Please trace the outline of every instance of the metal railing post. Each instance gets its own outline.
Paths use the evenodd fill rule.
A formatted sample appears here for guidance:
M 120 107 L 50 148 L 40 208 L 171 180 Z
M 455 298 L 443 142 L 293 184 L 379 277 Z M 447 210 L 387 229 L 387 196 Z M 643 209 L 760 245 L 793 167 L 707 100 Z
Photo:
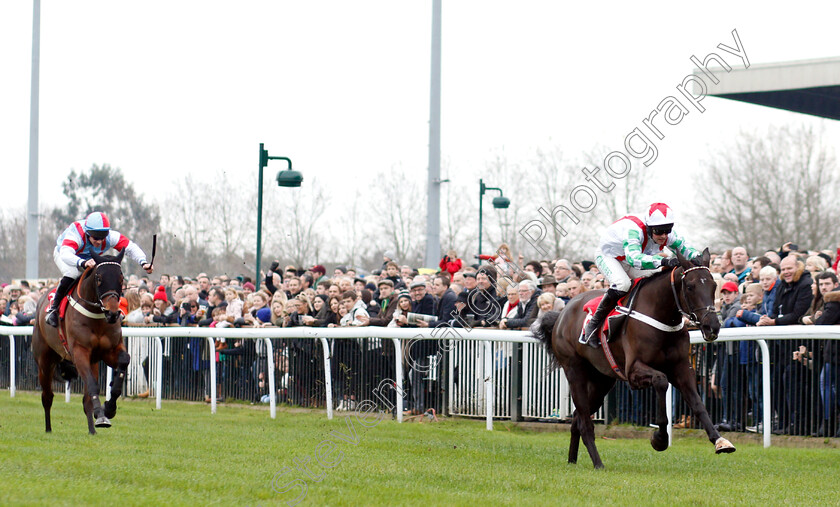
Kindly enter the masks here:
M 268 378 L 269 388 L 270 412 L 270 417 L 275 420 L 276 417 L 276 397 L 275 376 L 274 369 L 273 346 L 269 338 L 265 338 L 267 353 Z
M 105 393 L 106 397 L 106 401 L 110 400 L 111 394 L 111 386 L 113 378 L 113 372 L 112 367 L 106 366 L 107 370 L 106 375 L 106 391 Z M 124 388 L 128 388 L 125 385 Z
M 667 425 L 668 441 L 669 447 L 672 445 L 673 429 L 672 411 L 673 407 L 673 387 L 669 382 L 666 392 L 666 398 L 665 400 L 667 420 Z M 607 417 L 605 413 L 605 426 L 607 422 Z
M 210 387 L 209 385 L 211 402 L 211 413 L 215 414 L 217 410 L 216 385 L 216 379 L 215 342 L 213 337 L 207 337 L 210 349 Z
M 15 360 L 16 362 L 15 351 L 15 339 L 13 335 L 8 335 L 10 344 L 10 369 L 9 367 L 10 375 L 10 397 L 15 397 L 16 387 L 15 381 L 16 373 L 16 367 Z
M 761 351 L 762 361 L 762 399 L 763 414 L 762 418 L 763 432 L 763 443 L 765 448 L 769 448 L 771 444 L 772 414 L 772 403 L 770 379 L 770 357 L 768 345 L 764 339 L 760 339 L 756 341 Z
M 331 371 L 331 351 L 328 340 L 322 337 L 319 339 L 322 345 L 324 352 L 325 385 L 325 396 L 328 420 L 333 420 L 333 403 L 332 394 Z
M 391 338 L 395 346 L 395 360 L 396 362 L 395 367 L 396 377 L 395 381 L 397 389 L 396 402 L 396 419 L 398 423 L 403 423 L 403 397 L 399 394 L 403 392 L 403 374 L 402 349 L 402 341 L 396 338 Z
M 157 411 L 161 409 L 162 390 L 163 390 L 162 381 L 162 369 L 163 347 L 162 341 L 160 337 L 155 337 L 155 340 L 157 347 L 155 377 L 155 385 L 156 407 Z
M 484 344 L 484 366 L 485 400 L 486 422 L 486 429 L 492 432 L 493 428 L 494 396 L 493 373 L 493 350 L 491 341 L 487 340 L 483 342 Z

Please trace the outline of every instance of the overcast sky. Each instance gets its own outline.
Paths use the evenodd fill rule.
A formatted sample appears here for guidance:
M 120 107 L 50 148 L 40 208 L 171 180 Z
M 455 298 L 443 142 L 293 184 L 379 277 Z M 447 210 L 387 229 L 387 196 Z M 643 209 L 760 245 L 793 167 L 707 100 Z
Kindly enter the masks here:
M 271 155 L 290 157 L 306 179 L 317 175 L 336 193 L 394 165 L 416 170 L 418 181 L 425 183 L 428 139 L 431 1 L 267 1 L 229 2 L 195 1 L 93 2 L 44 0 L 41 14 L 40 205 L 61 203 L 60 185 L 71 169 L 86 170 L 94 163 L 120 167 L 137 189 L 150 197 L 168 190 L 182 174 L 224 170 L 233 177 L 257 171 L 259 142 L 264 142 Z M 840 56 L 839 3 L 675 2 L 443 1 L 442 156 L 460 183 L 477 186 L 485 162 L 500 153 L 524 165 L 538 148 L 560 144 L 572 158 L 596 145 L 621 150 L 625 136 L 694 69 L 690 56 L 704 57 L 720 43 L 735 46 L 731 32 L 736 28 L 751 64 Z M 741 130 L 754 131 L 771 125 L 804 124 L 823 129 L 830 143 L 837 147 L 840 133 L 836 122 L 707 97 L 705 114 L 692 110 L 682 123 L 665 131 L 647 198 L 667 200 L 685 210 L 689 201 L 673 197 L 683 191 L 710 150 L 723 145 Z M 0 1 L 0 164 L 4 185 L 2 208 L 24 207 L 27 199 L 31 57 L 32 2 Z M 734 68 L 744 68 L 736 57 L 721 53 Z

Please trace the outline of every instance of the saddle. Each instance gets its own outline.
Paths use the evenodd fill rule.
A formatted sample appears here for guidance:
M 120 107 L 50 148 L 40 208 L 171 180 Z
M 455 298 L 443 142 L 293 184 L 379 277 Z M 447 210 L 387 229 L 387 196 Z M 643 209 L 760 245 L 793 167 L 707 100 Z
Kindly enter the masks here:
M 634 279 L 630 291 L 618 301 L 615 308 L 610 313 L 605 320 L 599 333 L 599 338 L 602 334 L 607 336 L 607 344 L 616 340 L 622 332 L 627 316 L 632 310 L 637 296 L 641 288 L 648 282 L 650 277 L 642 277 Z M 584 306 L 584 311 L 588 314 L 582 325 L 581 336 L 583 336 L 583 332 L 592 316 L 597 309 L 604 295 L 591 299 Z

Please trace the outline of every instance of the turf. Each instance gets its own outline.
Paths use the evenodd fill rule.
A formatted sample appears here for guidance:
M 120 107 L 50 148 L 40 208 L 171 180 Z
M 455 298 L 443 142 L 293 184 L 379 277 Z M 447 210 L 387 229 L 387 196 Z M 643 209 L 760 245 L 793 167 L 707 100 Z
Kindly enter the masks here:
M 597 440 L 607 470 L 594 471 L 583 447 L 578 465 L 566 465 L 569 433 L 540 433 L 520 430 L 507 423 L 497 423 L 495 432 L 486 431 L 482 420 L 446 420 L 430 424 L 407 423 L 399 425 L 387 418 L 367 429 L 351 416 L 349 420 L 357 432 L 355 440 L 343 414 L 328 422 L 323 412 L 280 409 L 274 421 L 263 408 L 221 405 L 214 416 L 206 405 L 166 401 L 159 412 L 149 400 L 122 400 L 113 426 L 89 437 L 78 395 L 68 404 L 58 397 L 53 408 L 53 434 L 45 434 L 39 394 L 18 392 L 16 398 L 0 391 L 0 504 L 94 504 L 159 505 L 164 504 L 283 505 L 294 500 L 301 491 L 298 485 L 283 493 L 284 485 L 296 480 L 306 482 L 307 491 L 300 505 L 471 505 L 622 504 L 626 505 L 837 504 L 840 497 L 840 456 L 837 449 L 765 448 L 753 443 L 740 443 L 734 455 L 714 455 L 712 444 L 700 436 L 676 437 L 673 448 L 661 453 L 654 452 L 646 439 Z M 330 469 L 314 463 L 320 442 L 336 442 L 331 454 L 326 443 L 320 449 L 323 462 L 335 462 Z M 308 459 L 312 478 L 296 468 Z

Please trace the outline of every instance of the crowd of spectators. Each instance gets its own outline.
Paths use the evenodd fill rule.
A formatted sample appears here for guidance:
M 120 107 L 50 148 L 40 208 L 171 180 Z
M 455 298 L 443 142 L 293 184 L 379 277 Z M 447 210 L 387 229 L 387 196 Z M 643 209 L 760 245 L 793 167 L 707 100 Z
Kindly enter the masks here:
M 365 276 L 350 266 L 335 266 L 329 274 L 323 265 L 304 267 L 272 263 L 262 280 L 200 273 L 193 278 L 164 274 L 155 279 L 133 275 L 127 278 L 122 305 L 126 323 L 136 325 L 171 325 L 221 327 L 326 327 L 367 326 L 421 328 L 445 326 L 508 329 L 527 329 L 548 310 L 561 311 L 570 299 L 586 291 L 604 289 L 606 280 L 592 261 L 532 260 L 514 256 L 506 245 L 499 246 L 495 255 L 483 256 L 474 264 L 466 263 L 450 250 L 441 260 L 438 272 L 423 274 L 413 267 L 399 264 L 392 252 L 385 252 L 382 264 Z M 839 324 L 840 320 L 840 286 L 836 274 L 839 252 L 802 251 L 788 242 L 779 249 L 752 255 L 740 246 L 712 256 L 710 268 L 717 283 L 716 307 L 723 327 Z M 773 342 L 772 374 L 776 432 L 802 433 L 809 400 L 796 394 L 804 391 L 808 371 L 818 367 L 822 425 L 816 433 L 822 435 L 837 432 L 838 383 L 840 344 L 824 339 L 817 350 L 789 341 Z M 753 341 L 729 342 L 718 348 L 709 386 L 724 401 L 719 426 L 721 430 L 744 430 L 747 405 L 751 408 L 753 429 L 762 429 L 760 357 Z M 0 325 L 31 325 L 37 300 L 49 288 L 22 282 L 14 285 L 4 284 L 0 296 Z M 409 374 L 413 387 L 422 384 L 420 372 L 428 371 L 428 359 L 435 354 L 435 342 L 425 341 L 414 352 L 419 361 Z M 235 355 L 242 344 L 217 340 L 216 354 Z M 414 413 L 426 409 L 421 390 L 414 390 Z M 353 398 L 340 398 L 341 408 L 352 408 Z

